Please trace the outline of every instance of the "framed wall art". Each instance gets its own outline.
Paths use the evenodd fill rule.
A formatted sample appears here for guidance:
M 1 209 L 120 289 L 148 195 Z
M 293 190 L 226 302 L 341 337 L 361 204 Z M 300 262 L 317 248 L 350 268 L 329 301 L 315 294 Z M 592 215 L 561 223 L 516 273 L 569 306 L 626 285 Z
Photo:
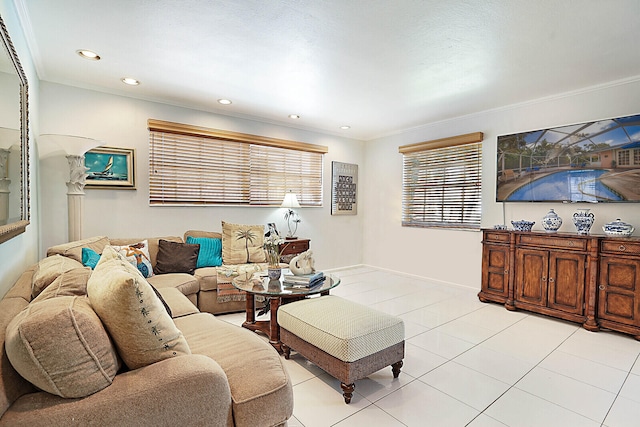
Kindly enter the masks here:
M 135 160 L 134 149 L 106 147 L 100 147 L 88 151 L 85 155 L 85 166 L 87 169 L 86 187 L 91 188 L 108 188 L 135 189 Z
M 332 192 L 331 215 L 357 215 L 357 197 L 358 175 L 358 165 L 333 161 L 332 164 Z
M 526 132 L 497 137 L 497 170 L 496 201 L 501 202 L 640 202 L 640 114 Z

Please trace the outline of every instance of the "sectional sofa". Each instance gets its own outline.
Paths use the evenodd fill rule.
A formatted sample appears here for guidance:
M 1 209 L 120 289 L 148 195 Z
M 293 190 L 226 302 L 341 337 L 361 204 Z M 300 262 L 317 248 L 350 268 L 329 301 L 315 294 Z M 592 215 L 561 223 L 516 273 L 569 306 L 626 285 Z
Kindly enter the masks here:
M 267 267 L 264 262 L 233 264 L 225 263 L 221 259 L 221 265 L 215 267 L 211 266 L 196 268 L 191 273 L 177 272 L 158 274 L 148 278 L 149 282 L 157 288 L 174 287 L 178 289 L 192 301 L 200 311 L 215 314 L 219 314 L 244 311 L 246 306 L 243 295 L 234 297 L 221 298 L 218 294 L 219 280 L 229 283 L 238 270 L 263 270 Z M 206 231 L 187 230 L 183 237 L 175 236 L 128 238 L 109 238 L 105 236 L 99 236 L 54 246 L 47 249 L 47 257 L 58 254 L 82 262 L 82 248 L 90 248 L 100 254 L 106 245 L 130 245 L 140 242 L 147 241 L 151 264 L 156 268 L 159 249 L 159 241 L 163 240 L 182 244 L 191 238 L 196 239 L 222 239 L 222 233 Z
M 97 237 L 50 248 L 47 257 L 24 272 L 0 302 L 0 426 L 135 425 L 283 426 L 293 411 L 292 385 L 281 358 L 269 344 L 255 333 L 217 319 L 209 311 L 232 311 L 244 308 L 244 302 L 235 300 L 230 308 L 217 303 L 213 278 L 206 270 L 195 269 L 193 273 L 175 272 L 159 274 L 147 278 L 116 248 L 141 240 Z M 158 256 L 166 242 L 182 243 L 181 237 L 147 238 L 152 268 L 158 267 Z M 82 265 L 84 247 L 101 255 L 93 270 Z M 201 232 L 186 235 L 213 236 Z

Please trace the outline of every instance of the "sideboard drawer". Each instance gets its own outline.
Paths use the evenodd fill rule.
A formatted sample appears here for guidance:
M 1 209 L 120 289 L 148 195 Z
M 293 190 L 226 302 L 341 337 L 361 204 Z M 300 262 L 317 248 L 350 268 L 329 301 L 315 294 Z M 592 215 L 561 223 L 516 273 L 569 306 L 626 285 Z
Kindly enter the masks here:
M 484 230 L 484 234 L 483 239 L 484 242 L 499 243 L 503 243 L 508 244 L 510 240 L 510 235 L 508 231 L 504 231 Z
M 281 245 L 282 249 L 281 255 L 299 254 L 308 250 L 309 246 L 310 239 L 299 239 L 297 240 L 289 240 L 285 241 L 285 243 Z
M 620 238 L 621 239 L 610 240 L 606 238 L 601 241 L 601 253 L 622 254 L 640 254 L 640 242 L 636 240 L 627 240 Z
M 583 239 L 574 237 L 563 237 L 556 235 L 547 234 L 543 235 L 529 234 L 524 233 L 516 235 L 516 245 L 522 245 L 540 247 L 566 249 L 580 251 L 587 251 L 587 239 Z

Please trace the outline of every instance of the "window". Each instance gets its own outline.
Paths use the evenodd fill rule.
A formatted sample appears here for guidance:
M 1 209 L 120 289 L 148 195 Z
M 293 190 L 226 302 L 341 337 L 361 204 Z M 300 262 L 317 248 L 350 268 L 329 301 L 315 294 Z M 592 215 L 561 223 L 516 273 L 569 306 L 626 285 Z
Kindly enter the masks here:
M 202 205 L 207 204 L 273 206 L 279 206 L 286 192 L 291 191 L 296 194 L 300 204 L 304 206 L 322 206 L 322 188 L 323 154 L 327 152 L 327 147 L 311 144 L 193 126 L 150 119 L 148 123 L 150 132 L 149 149 L 149 199 L 151 205 Z
M 630 159 L 629 150 L 618 151 L 618 165 L 621 166 L 629 166 L 630 163 Z
M 479 229 L 481 221 L 481 153 L 483 134 L 479 132 L 399 147 L 399 151 L 403 154 L 403 180 L 402 225 L 418 227 L 439 227 L 473 229 Z

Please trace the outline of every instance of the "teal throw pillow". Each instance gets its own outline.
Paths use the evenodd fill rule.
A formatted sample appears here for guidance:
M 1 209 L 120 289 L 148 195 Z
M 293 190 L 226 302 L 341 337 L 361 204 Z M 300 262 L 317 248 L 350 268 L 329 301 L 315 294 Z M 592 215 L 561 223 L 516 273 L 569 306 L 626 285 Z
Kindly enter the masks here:
M 96 266 L 100 259 L 100 255 L 93 250 L 89 248 L 84 247 L 82 250 L 82 262 L 83 266 L 88 267 L 94 270 Z
M 198 256 L 196 268 L 220 266 L 222 265 L 222 243 L 220 238 L 216 238 L 196 237 L 188 236 L 186 243 L 189 244 L 200 244 L 200 250 Z

